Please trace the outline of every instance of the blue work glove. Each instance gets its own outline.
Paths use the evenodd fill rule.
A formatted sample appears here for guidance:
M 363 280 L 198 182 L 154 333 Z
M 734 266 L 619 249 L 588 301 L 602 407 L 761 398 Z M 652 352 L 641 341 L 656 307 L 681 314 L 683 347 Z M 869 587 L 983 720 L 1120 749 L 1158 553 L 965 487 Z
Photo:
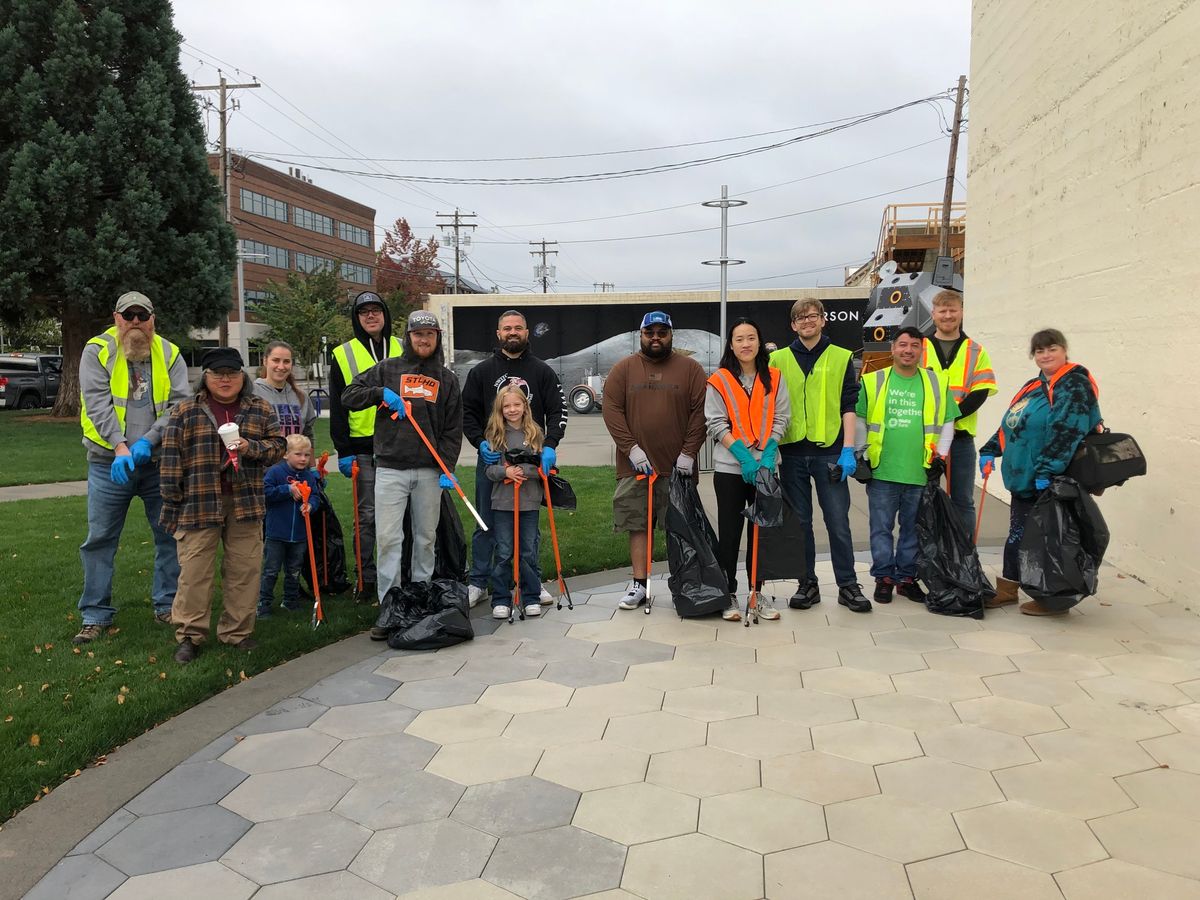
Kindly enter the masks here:
M 547 446 L 543 448 L 541 455 L 541 470 L 548 475 L 556 463 L 556 450 Z
M 979 458 L 979 470 L 982 477 L 986 477 L 990 475 L 994 467 L 995 457 L 991 455 L 981 455 Z
M 146 438 L 141 438 L 133 443 L 129 448 L 135 466 L 139 466 L 144 464 L 150 462 L 152 454 L 152 446 Z
M 499 463 L 502 457 L 501 453 L 492 449 L 488 441 L 485 440 L 480 443 L 478 453 L 481 460 L 486 464 L 490 465 Z
M 400 395 L 390 388 L 382 387 L 384 404 L 401 418 L 405 418 L 405 407 Z
M 354 460 L 354 455 L 338 456 L 338 469 L 345 477 L 349 478 L 353 477 L 352 472 L 352 467 Z
M 1041 491 L 1045 490 L 1051 486 L 1051 480 L 1047 478 L 1035 478 L 1035 486 L 1036 490 Z
M 120 485 L 124 485 L 128 484 L 130 475 L 136 466 L 132 456 L 126 455 L 116 457 L 110 467 L 110 477 L 113 483 Z
M 457 481 L 451 476 L 441 474 L 439 477 L 438 485 L 440 489 L 447 490 L 455 490 L 457 487 Z
M 629 459 L 632 467 L 636 472 L 647 475 L 652 474 L 653 468 L 646 454 L 639 446 L 634 444 L 629 455 Z
M 843 447 L 838 459 L 838 464 L 842 470 L 842 474 L 841 481 L 844 482 L 855 474 L 857 467 L 857 461 L 853 447 Z
M 735 440 L 729 449 L 740 464 L 743 480 L 749 484 L 754 484 L 757 472 L 760 467 L 759 462 L 742 440 Z
M 774 471 L 777 462 L 778 454 L 778 442 L 773 438 L 768 440 L 760 458 L 760 466 L 768 469 Z

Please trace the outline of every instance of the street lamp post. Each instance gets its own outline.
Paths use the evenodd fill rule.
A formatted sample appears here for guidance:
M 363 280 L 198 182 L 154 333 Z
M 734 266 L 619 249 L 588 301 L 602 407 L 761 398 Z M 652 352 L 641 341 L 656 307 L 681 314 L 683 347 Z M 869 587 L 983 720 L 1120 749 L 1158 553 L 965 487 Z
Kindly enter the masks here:
M 720 232 L 721 258 L 702 261 L 703 265 L 720 266 L 720 293 L 719 340 L 725 341 L 727 315 L 727 266 L 732 265 L 741 265 L 747 261 L 740 259 L 732 259 L 728 257 L 727 246 L 728 208 L 747 205 L 747 201 L 728 198 L 728 185 L 722 185 L 720 200 L 705 201 L 700 205 L 711 208 L 720 208 L 721 212 Z

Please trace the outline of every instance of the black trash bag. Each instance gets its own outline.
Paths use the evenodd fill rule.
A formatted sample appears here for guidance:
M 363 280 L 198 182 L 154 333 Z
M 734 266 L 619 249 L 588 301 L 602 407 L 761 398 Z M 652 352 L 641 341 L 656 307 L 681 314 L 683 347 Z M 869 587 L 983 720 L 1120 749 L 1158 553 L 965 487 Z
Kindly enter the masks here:
M 960 514 L 949 497 L 936 482 L 927 482 L 922 489 L 917 518 L 918 550 L 918 576 L 928 591 L 926 605 L 931 613 L 983 619 L 985 602 L 996 596 L 996 591 L 983 572 L 971 535 L 967 533 Z
M 764 528 L 775 528 L 783 525 L 783 509 L 784 503 L 781 485 L 774 472 L 764 467 L 757 469 L 755 484 L 756 491 L 753 503 L 742 511 L 742 515 L 752 523 Z
M 782 506 L 782 523 L 779 527 L 763 528 L 759 529 L 758 576 L 763 581 L 786 580 L 803 581 L 807 576 L 807 557 L 805 532 L 792 508 L 784 499 Z
M 435 578 L 431 583 L 415 583 L 391 588 L 384 597 L 376 625 L 389 631 L 387 643 L 393 649 L 430 650 L 446 647 L 473 639 L 474 633 L 469 617 L 468 591 L 466 585 L 459 581 Z
M 466 539 L 463 526 L 450 491 L 441 491 L 440 513 L 435 540 L 435 552 L 434 579 L 446 579 L 466 582 L 468 572 Z M 411 562 L 412 550 L 411 527 L 411 507 L 405 513 L 403 522 L 404 540 L 402 546 L 401 577 L 403 584 L 411 581 Z
M 321 500 L 317 511 L 310 514 L 318 583 L 322 595 L 335 595 L 350 589 L 351 585 L 347 578 L 346 550 L 343 532 L 338 518 L 323 488 L 319 486 L 316 492 Z M 311 593 L 314 589 L 312 581 L 312 568 L 306 544 L 301 574 Z
M 549 488 L 549 498 L 553 505 L 554 510 L 577 510 L 577 499 L 572 487 L 568 481 L 555 471 L 547 476 L 547 484 Z M 546 506 L 546 499 L 543 495 L 542 505 Z
M 1061 611 L 1071 608 L 1084 598 L 1096 594 L 1099 569 L 1109 542 L 1109 530 L 1096 503 L 1074 479 L 1055 476 L 1049 488 L 1041 493 L 1027 519 L 1018 554 L 1020 588 L 1049 611 Z
M 716 558 L 717 538 L 705 512 L 694 479 L 674 470 L 669 481 L 669 502 L 666 517 L 666 527 L 669 574 L 668 584 L 678 615 L 682 617 L 698 617 L 722 611 L 730 606 L 727 579 Z

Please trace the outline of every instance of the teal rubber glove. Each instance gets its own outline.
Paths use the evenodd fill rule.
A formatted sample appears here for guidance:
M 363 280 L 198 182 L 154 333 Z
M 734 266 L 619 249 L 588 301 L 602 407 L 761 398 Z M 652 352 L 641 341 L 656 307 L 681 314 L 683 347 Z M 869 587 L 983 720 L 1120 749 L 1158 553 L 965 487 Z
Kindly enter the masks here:
M 544 473 L 549 474 L 556 464 L 556 453 L 555 449 L 547 446 L 543 448 L 541 455 L 541 468 Z
M 145 438 L 141 438 L 133 443 L 129 448 L 135 466 L 140 466 L 151 461 L 152 447 L 149 441 Z
M 979 458 L 979 470 L 982 477 L 986 477 L 990 475 L 993 470 L 995 461 L 995 457 L 991 455 L 981 455 Z
M 136 466 L 132 456 L 126 455 L 116 457 L 110 467 L 110 477 L 114 484 L 123 485 L 128 484 L 130 475 Z
M 480 443 L 478 453 L 480 458 L 485 464 L 492 465 L 500 462 L 502 455 L 501 453 L 492 449 L 488 441 L 485 440 Z
M 1035 486 L 1036 490 L 1041 491 L 1045 490 L 1051 486 L 1051 480 L 1047 478 L 1035 478 Z
M 339 470 L 346 478 L 353 478 L 352 467 L 355 458 L 351 455 L 338 457 L 338 466 Z
M 857 461 L 853 447 L 843 447 L 838 459 L 838 464 L 842 470 L 842 474 L 841 481 L 844 482 L 855 474 L 857 467 Z
M 754 484 L 757 471 L 760 467 L 758 462 L 743 441 L 735 440 L 728 448 L 740 464 L 743 480 L 749 484 Z
M 447 490 L 455 490 L 457 487 L 457 481 L 451 476 L 440 474 L 438 484 L 440 489 Z
M 400 395 L 390 388 L 384 386 L 383 390 L 383 400 L 384 404 L 401 418 L 405 418 L 405 407 Z
M 774 472 L 778 457 L 778 442 L 773 438 L 768 440 L 760 459 L 760 466 L 768 469 Z

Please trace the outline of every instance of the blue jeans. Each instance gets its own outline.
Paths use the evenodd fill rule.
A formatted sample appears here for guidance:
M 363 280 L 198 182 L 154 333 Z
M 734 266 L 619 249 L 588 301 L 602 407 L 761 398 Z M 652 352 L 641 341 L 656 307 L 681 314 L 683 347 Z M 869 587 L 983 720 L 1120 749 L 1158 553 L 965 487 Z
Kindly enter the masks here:
M 299 576 L 305 553 L 306 545 L 301 542 L 291 542 L 267 538 L 264 543 L 263 568 L 261 578 L 257 613 L 259 617 L 270 615 L 277 576 L 283 570 L 283 606 L 289 609 L 298 608 L 299 588 Z
M 78 603 L 83 625 L 109 625 L 117 611 L 112 602 L 112 586 L 116 554 L 130 504 L 135 496 L 140 498 L 154 536 L 155 556 L 151 596 L 155 614 L 170 613 L 175 597 L 180 570 L 176 552 L 176 540 L 158 525 L 162 504 L 157 464 L 145 464 L 133 470 L 126 485 L 117 485 L 110 478 L 110 463 L 93 461 L 88 464 L 88 493 L 87 498 L 88 534 L 80 549 L 84 577 L 82 593 Z
M 513 514 L 511 510 L 498 510 L 493 512 L 493 529 L 496 563 L 491 573 L 492 606 L 510 606 L 511 599 L 514 541 Z M 538 605 L 541 587 L 540 578 L 536 569 L 539 516 L 538 510 L 519 512 L 519 525 L 520 591 L 523 605 Z
M 949 455 L 950 495 L 953 504 L 960 513 L 966 527 L 966 533 L 970 536 L 974 535 L 976 526 L 975 517 L 974 490 L 977 455 L 973 436 L 965 432 L 956 431 L 951 446 Z
M 813 530 L 813 511 L 811 485 L 815 485 L 817 497 L 827 531 L 836 583 L 840 586 L 858 583 L 854 565 L 854 549 L 849 523 L 850 496 L 848 484 L 844 482 L 833 483 L 829 481 L 829 465 L 837 462 L 837 454 L 822 456 L 799 456 L 781 455 L 781 483 L 785 497 L 804 530 L 807 573 L 807 581 L 815 583 L 815 540 Z
M 476 523 L 471 539 L 472 559 L 468 580 L 470 584 L 485 590 L 494 567 L 495 541 L 493 533 L 494 515 L 491 506 L 491 498 L 493 483 L 486 476 L 487 464 L 480 458 L 477 462 L 475 486 L 475 506 L 480 516 L 487 525 L 489 530 L 485 531 Z M 535 546 L 534 570 L 540 584 L 541 580 L 540 557 L 540 531 L 538 531 Z
M 872 563 L 870 574 L 876 579 L 888 577 L 898 582 L 904 579 L 916 579 L 918 554 L 917 517 L 920 498 L 923 486 L 886 481 L 876 478 L 867 483 Z M 892 532 L 899 517 L 899 536 L 895 539 Z

